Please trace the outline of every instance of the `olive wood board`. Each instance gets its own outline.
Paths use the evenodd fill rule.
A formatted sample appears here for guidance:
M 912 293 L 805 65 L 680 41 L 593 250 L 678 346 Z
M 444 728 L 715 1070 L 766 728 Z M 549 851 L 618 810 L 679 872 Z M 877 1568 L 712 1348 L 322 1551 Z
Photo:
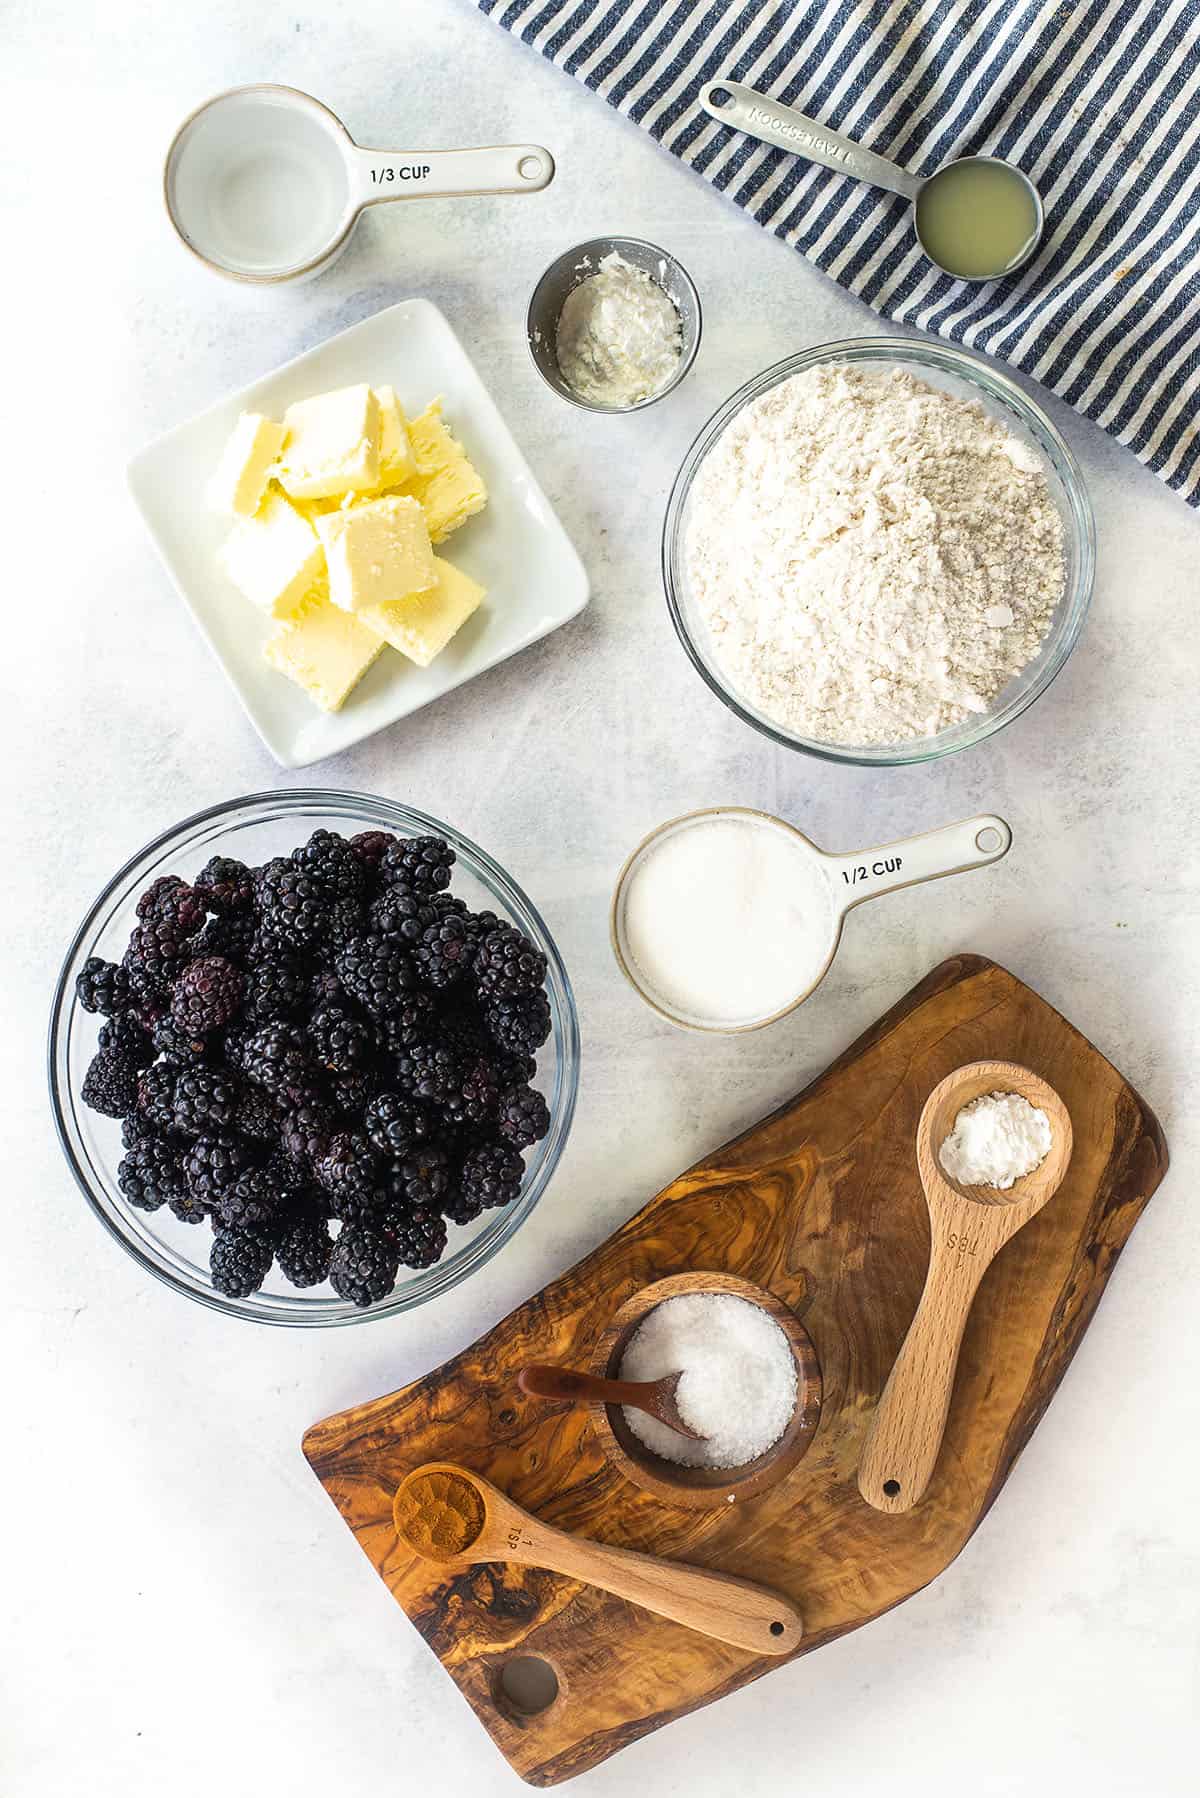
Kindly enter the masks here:
M 950 1565 L 985 1515 L 1050 1401 L 1091 1317 L 1116 1259 L 1168 1163 L 1158 1121 L 1119 1073 L 1057 1012 L 999 965 L 965 954 L 942 963 L 792 1101 L 672 1182 L 612 1237 L 452 1360 L 402 1390 L 317 1423 L 304 1435 L 304 1454 L 368 1557 L 515 1770 L 530 1784 L 547 1787 L 593 1767 L 642 1736 L 784 1663 L 719 1643 L 572 1579 L 504 1563 L 449 1571 L 415 1557 L 393 1530 L 392 1497 L 406 1473 L 426 1460 L 456 1461 L 486 1476 L 528 1510 L 559 1529 L 730 1573 L 783 1591 L 801 1607 L 806 1633 L 797 1655 L 827 1644 L 909 1598 Z M 823 1367 L 824 1407 L 810 1451 L 775 1487 L 716 1511 L 677 1508 L 628 1481 L 605 1459 L 588 1414 L 523 1396 L 515 1375 L 530 1360 L 585 1368 L 612 1312 L 644 1284 L 693 1268 L 736 1274 L 768 1288 L 802 1316 Z M 921 1295 L 931 1237 L 913 1146 L 919 1113 L 932 1087 L 958 1065 L 990 1058 L 1013 1060 L 1041 1074 L 1064 1099 L 1074 1124 L 1074 1156 L 1054 1200 L 1007 1244 L 984 1276 L 967 1325 L 941 1454 L 922 1502 L 899 1516 L 871 1509 L 859 1495 L 855 1474 L 872 1414 Z M 505 1661 L 530 1654 L 551 1663 L 559 1695 L 535 1716 L 515 1710 L 499 1684 Z

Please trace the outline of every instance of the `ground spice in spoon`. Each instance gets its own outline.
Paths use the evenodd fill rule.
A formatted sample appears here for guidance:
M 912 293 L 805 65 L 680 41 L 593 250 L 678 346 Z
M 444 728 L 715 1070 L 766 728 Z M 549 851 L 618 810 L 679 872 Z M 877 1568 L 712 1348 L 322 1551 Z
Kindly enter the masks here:
M 481 1533 L 485 1517 L 484 1501 L 470 1480 L 448 1472 L 439 1471 L 421 1475 L 406 1482 L 397 1495 L 394 1518 L 397 1529 L 412 1548 L 430 1560 L 448 1560 L 466 1551 Z

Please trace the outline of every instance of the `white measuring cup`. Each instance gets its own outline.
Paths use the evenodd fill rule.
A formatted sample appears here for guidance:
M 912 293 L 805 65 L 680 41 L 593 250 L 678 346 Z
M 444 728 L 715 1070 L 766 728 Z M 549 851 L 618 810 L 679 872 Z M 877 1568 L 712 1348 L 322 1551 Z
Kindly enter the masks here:
M 284 85 L 257 84 L 228 90 L 205 103 L 183 122 L 168 151 L 164 171 L 164 195 L 170 219 L 183 244 L 211 269 L 242 282 L 273 284 L 309 277 L 329 266 L 344 249 L 365 207 L 389 200 L 535 192 L 549 184 L 556 168 L 548 149 L 534 144 L 434 151 L 378 150 L 358 146 L 338 117 L 314 97 Z
M 794 826 L 770 814 L 745 808 L 717 807 L 699 810 L 667 822 L 648 835 L 632 852 L 618 876 L 610 913 L 611 941 L 620 968 L 644 1002 L 669 1021 L 684 1028 L 731 1035 L 758 1029 L 790 1013 L 812 993 L 828 971 L 838 947 L 846 915 L 864 901 L 912 885 L 991 864 L 1001 859 L 1011 846 L 1012 832 L 1006 820 L 988 813 L 886 845 L 841 855 L 823 851 Z M 797 960 L 805 968 L 798 987 L 784 1002 L 754 1016 L 706 1016 L 674 1000 L 639 962 L 630 932 L 629 897 L 640 872 L 666 840 L 715 821 L 738 821 L 783 834 L 791 851 L 789 872 L 804 903 L 811 950 Z

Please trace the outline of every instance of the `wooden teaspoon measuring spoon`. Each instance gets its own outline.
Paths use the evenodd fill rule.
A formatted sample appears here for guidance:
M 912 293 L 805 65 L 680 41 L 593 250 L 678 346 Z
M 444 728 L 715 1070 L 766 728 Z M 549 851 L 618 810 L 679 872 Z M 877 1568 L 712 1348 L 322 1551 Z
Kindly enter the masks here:
M 931 1224 L 930 1262 L 922 1296 L 873 1418 L 858 1472 L 859 1493 L 877 1510 L 904 1513 L 920 1500 L 932 1475 L 941 1447 L 963 1332 L 978 1285 L 997 1252 L 1055 1195 L 1066 1173 L 1072 1153 L 1072 1127 L 1068 1112 L 1054 1089 L 1030 1071 L 1013 1063 L 986 1061 L 960 1067 L 935 1086 L 922 1111 L 917 1130 L 917 1159 Z M 947 1177 L 937 1155 L 962 1107 L 992 1092 L 1018 1093 L 1049 1116 L 1052 1133 L 1051 1147 L 1041 1165 L 1005 1191 L 991 1186 L 965 1187 Z
M 792 1652 L 802 1640 L 803 1622 L 795 1606 L 784 1596 L 738 1578 L 575 1537 L 536 1520 L 480 1475 L 454 1464 L 434 1462 L 419 1466 L 404 1479 L 395 1496 L 392 1512 L 397 1533 L 407 1545 L 427 1559 L 454 1569 L 488 1561 L 540 1567 L 590 1584 L 708 1636 L 756 1654 L 778 1656 Z
M 549 1364 L 532 1364 L 518 1373 L 517 1385 L 526 1395 L 576 1404 L 608 1404 L 631 1407 L 643 1411 L 690 1440 L 702 1441 L 707 1439 L 683 1421 L 676 1402 L 676 1392 L 682 1373 L 672 1373 L 654 1381 L 636 1382 L 609 1379 Z

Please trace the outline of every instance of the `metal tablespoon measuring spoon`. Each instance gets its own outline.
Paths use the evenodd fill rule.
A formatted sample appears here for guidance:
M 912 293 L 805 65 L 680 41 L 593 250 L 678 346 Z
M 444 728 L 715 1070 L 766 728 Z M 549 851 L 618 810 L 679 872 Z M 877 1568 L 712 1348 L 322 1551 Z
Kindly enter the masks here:
M 792 107 L 774 101 L 742 84 L 719 80 L 703 88 L 698 101 L 710 116 L 774 147 L 782 147 L 834 171 L 895 193 L 912 202 L 915 234 L 923 253 L 943 272 L 965 280 L 991 280 L 1015 272 L 1032 256 L 1043 234 L 1044 214 L 1037 188 L 1021 170 L 997 157 L 975 156 L 953 160 L 927 177 L 917 176 Z
M 1009 825 L 997 815 L 981 815 L 907 839 L 850 854 L 824 852 L 787 821 L 747 808 L 719 807 L 691 813 L 660 826 L 636 847 L 618 876 L 611 909 L 611 939 L 619 966 L 641 998 L 667 1020 L 684 1028 L 729 1034 L 757 1029 L 791 1012 L 815 990 L 834 959 L 847 913 L 866 900 L 894 890 L 996 862 L 1006 854 L 1013 838 Z M 776 939 L 766 945 L 736 923 L 707 915 L 715 882 L 712 864 L 694 853 L 703 837 L 744 886 L 764 881 L 775 909 Z M 707 967 L 717 956 L 734 965 L 740 978 L 736 1002 L 714 1009 L 703 982 Z M 699 920 L 703 940 L 697 949 L 686 931 Z M 665 932 L 649 922 L 654 906 Z
M 163 191 L 171 222 L 186 247 L 217 272 L 245 282 L 271 284 L 311 276 L 328 266 L 345 248 L 365 207 L 385 201 L 539 191 L 554 177 L 554 161 L 547 149 L 535 144 L 430 151 L 378 150 L 358 146 L 338 117 L 316 99 L 296 89 L 269 83 L 227 90 L 198 108 L 181 126 L 167 153 Z

